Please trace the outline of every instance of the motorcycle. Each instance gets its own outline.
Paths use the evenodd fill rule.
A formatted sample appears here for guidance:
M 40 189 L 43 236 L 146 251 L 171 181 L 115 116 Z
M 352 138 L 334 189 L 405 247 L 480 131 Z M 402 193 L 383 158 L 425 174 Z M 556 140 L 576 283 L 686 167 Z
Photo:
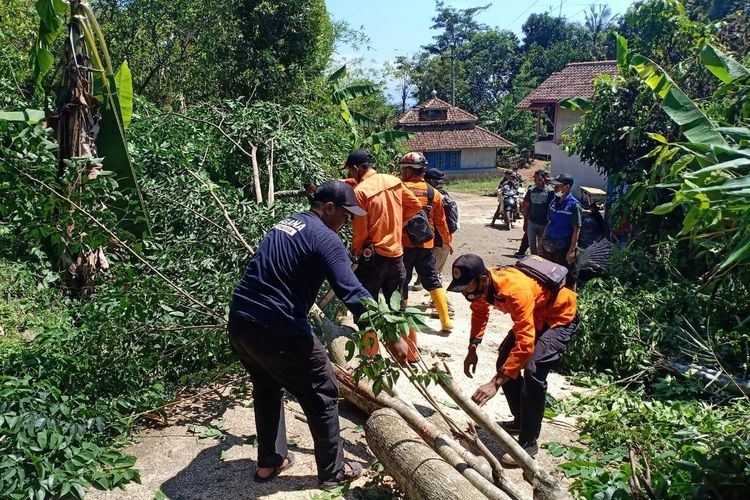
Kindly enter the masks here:
M 520 211 L 520 201 L 525 194 L 525 188 L 516 187 L 515 183 L 509 182 L 505 182 L 496 190 L 498 198 L 498 207 L 492 219 L 492 226 L 500 215 L 508 230 L 512 228 L 512 224 L 518 220 L 521 216 Z

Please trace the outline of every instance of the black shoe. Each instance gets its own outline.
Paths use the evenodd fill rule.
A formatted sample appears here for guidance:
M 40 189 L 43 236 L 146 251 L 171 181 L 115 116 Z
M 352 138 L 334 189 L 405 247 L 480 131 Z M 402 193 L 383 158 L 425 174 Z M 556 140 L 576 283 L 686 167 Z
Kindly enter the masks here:
M 344 460 L 344 465 L 340 471 L 331 478 L 325 481 L 319 481 L 319 489 L 332 489 L 343 484 L 355 480 L 361 476 L 363 472 L 363 468 L 362 465 L 354 461 Z
M 521 430 L 521 425 L 515 420 L 502 421 L 496 422 L 500 427 L 510 434 L 519 434 Z
M 538 453 L 538 446 L 536 442 L 532 443 L 521 443 L 521 446 L 526 453 L 533 459 Z M 515 459 L 509 453 L 505 453 L 501 458 L 501 462 L 506 465 L 513 466 L 517 466 L 518 464 Z

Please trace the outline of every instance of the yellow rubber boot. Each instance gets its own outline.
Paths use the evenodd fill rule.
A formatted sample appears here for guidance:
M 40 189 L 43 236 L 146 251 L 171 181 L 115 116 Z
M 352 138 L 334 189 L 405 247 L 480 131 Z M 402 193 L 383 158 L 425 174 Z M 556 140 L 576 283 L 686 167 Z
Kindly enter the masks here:
M 379 350 L 379 344 L 377 334 L 374 332 L 371 331 L 364 333 L 363 337 L 365 345 L 363 353 L 368 356 L 373 357 L 378 354 Z M 368 345 L 372 342 L 372 346 Z
M 437 311 L 441 324 L 442 331 L 450 332 L 453 327 L 451 319 L 449 314 L 446 293 L 444 288 L 438 288 L 429 292 L 429 293 Z
M 420 357 L 419 352 L 417 346 L 417 331 L 411 328 L 409 331 L 408 337 L 405 339 L 408 346 L 407 361 L 410 362 L 415 362 L 419 361 Z

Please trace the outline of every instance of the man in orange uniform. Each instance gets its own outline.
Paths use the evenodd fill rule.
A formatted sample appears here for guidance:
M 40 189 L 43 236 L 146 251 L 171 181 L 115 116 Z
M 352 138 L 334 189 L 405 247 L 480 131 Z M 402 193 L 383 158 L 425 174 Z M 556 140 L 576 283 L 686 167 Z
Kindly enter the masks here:
M 433 251 L 434 243 L 434 238 L 422 243 L 414 243 L 405 231 L 403 235 L 404 257 L 404 263 L 406 270 L 406 278 L 402 287 L 402 296 L 405 305 L 408 297 L 408 285 L 415 269 L 422 285 L 430 294 L 440 319 L 442 330 L 448 332 L 452 330 L 452 324 L 449 314 L 446 295 L 437 273 L 435 256 Z M 409 152 L 398 161 L 404 183 L 418 198 L 422 208 L 428 215 L 431 227 L 441 236 L 443 247 L 452 254 L 452 235 L 447 225 L 443 203 L 442 195 L 439 191 L 428 185 L 424 178 L 424 173 L 427 163 L 425 158 L 420 152 Z M 410 338 L 416 343 L 416 332 L 412 332 Z
M 455 260 L 453 266 L 453 279 L 447 290 L 462 293 L 471 303 L 472 316 L 469 348 L 464 363 L 464 373 L 472 379 L 478 360 L 476 350 L 482 339 L 488 322 L 491 306 L 511 316 L 514 326 L 500 345 L 495 374 L 490 381 L 478 388 L 471 399 L 482 406 L 497 393 L 501 386 L 515 420 L 500 423 L 508 432 L 519 433 L 519 443 L 533 457 L 538 451 L 537 439 L 540 433 L 544 410 L 547 386 L 546 378 L 550 370 L 556 366 L 564 353 L 568 342 L 579 326 L 575 292 L 563 287 L 557 294 L 516 267 L 506 267 L 489 270 L 478 255 L 465 254 Z M 500 459 L 506 464 L 515 465 L 513 458 L 506 454 Z
M 393 292 L 400 289 L 405 277 L 403 258 L 402 233 L 404 223 L 421 210 L 421 205 L 415 195 L 395 176 L 376 172 L 372 164 L 373 157 L 364 149 L 359 149 L 352 152 L 348 157 L 345 164 L 350 180 L 353 185 L 358 206 L 368 212 L 365 216 L 353 218 L 353 228 L 352 249 L 358 264 L 355 274 L 365 288 L 376 300 L 381 290 L 387 302 Z M 376 342 L 372 349 L 367 349 L 365 353 L 373 355 L 379 351 Z

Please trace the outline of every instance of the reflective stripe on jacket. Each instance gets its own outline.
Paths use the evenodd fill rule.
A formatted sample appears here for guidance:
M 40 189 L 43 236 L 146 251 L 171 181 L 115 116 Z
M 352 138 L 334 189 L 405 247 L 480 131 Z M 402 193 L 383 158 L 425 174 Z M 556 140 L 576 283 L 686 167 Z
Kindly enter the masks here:
M 443 245 L 450 245 L 452 241 L 452 236 L 448 228 L 443 203 L 442 194 L 436 189 L 432 187 L 434 193 L 429 220 L 431 225 L 437 232 L 441 238 Z M 404 185 L 413 192 L 419 201 L 422 208 L 426 211 L 428 203 L 428 186 L 425 180 L 417 178 L 419 180 L 404 181 Z M 426 242 L 420 244 L 416 244 L 411 241 L 408 235 L 404 231 L 402 239 L 404 248 L 434 248 L 434 238 Z

